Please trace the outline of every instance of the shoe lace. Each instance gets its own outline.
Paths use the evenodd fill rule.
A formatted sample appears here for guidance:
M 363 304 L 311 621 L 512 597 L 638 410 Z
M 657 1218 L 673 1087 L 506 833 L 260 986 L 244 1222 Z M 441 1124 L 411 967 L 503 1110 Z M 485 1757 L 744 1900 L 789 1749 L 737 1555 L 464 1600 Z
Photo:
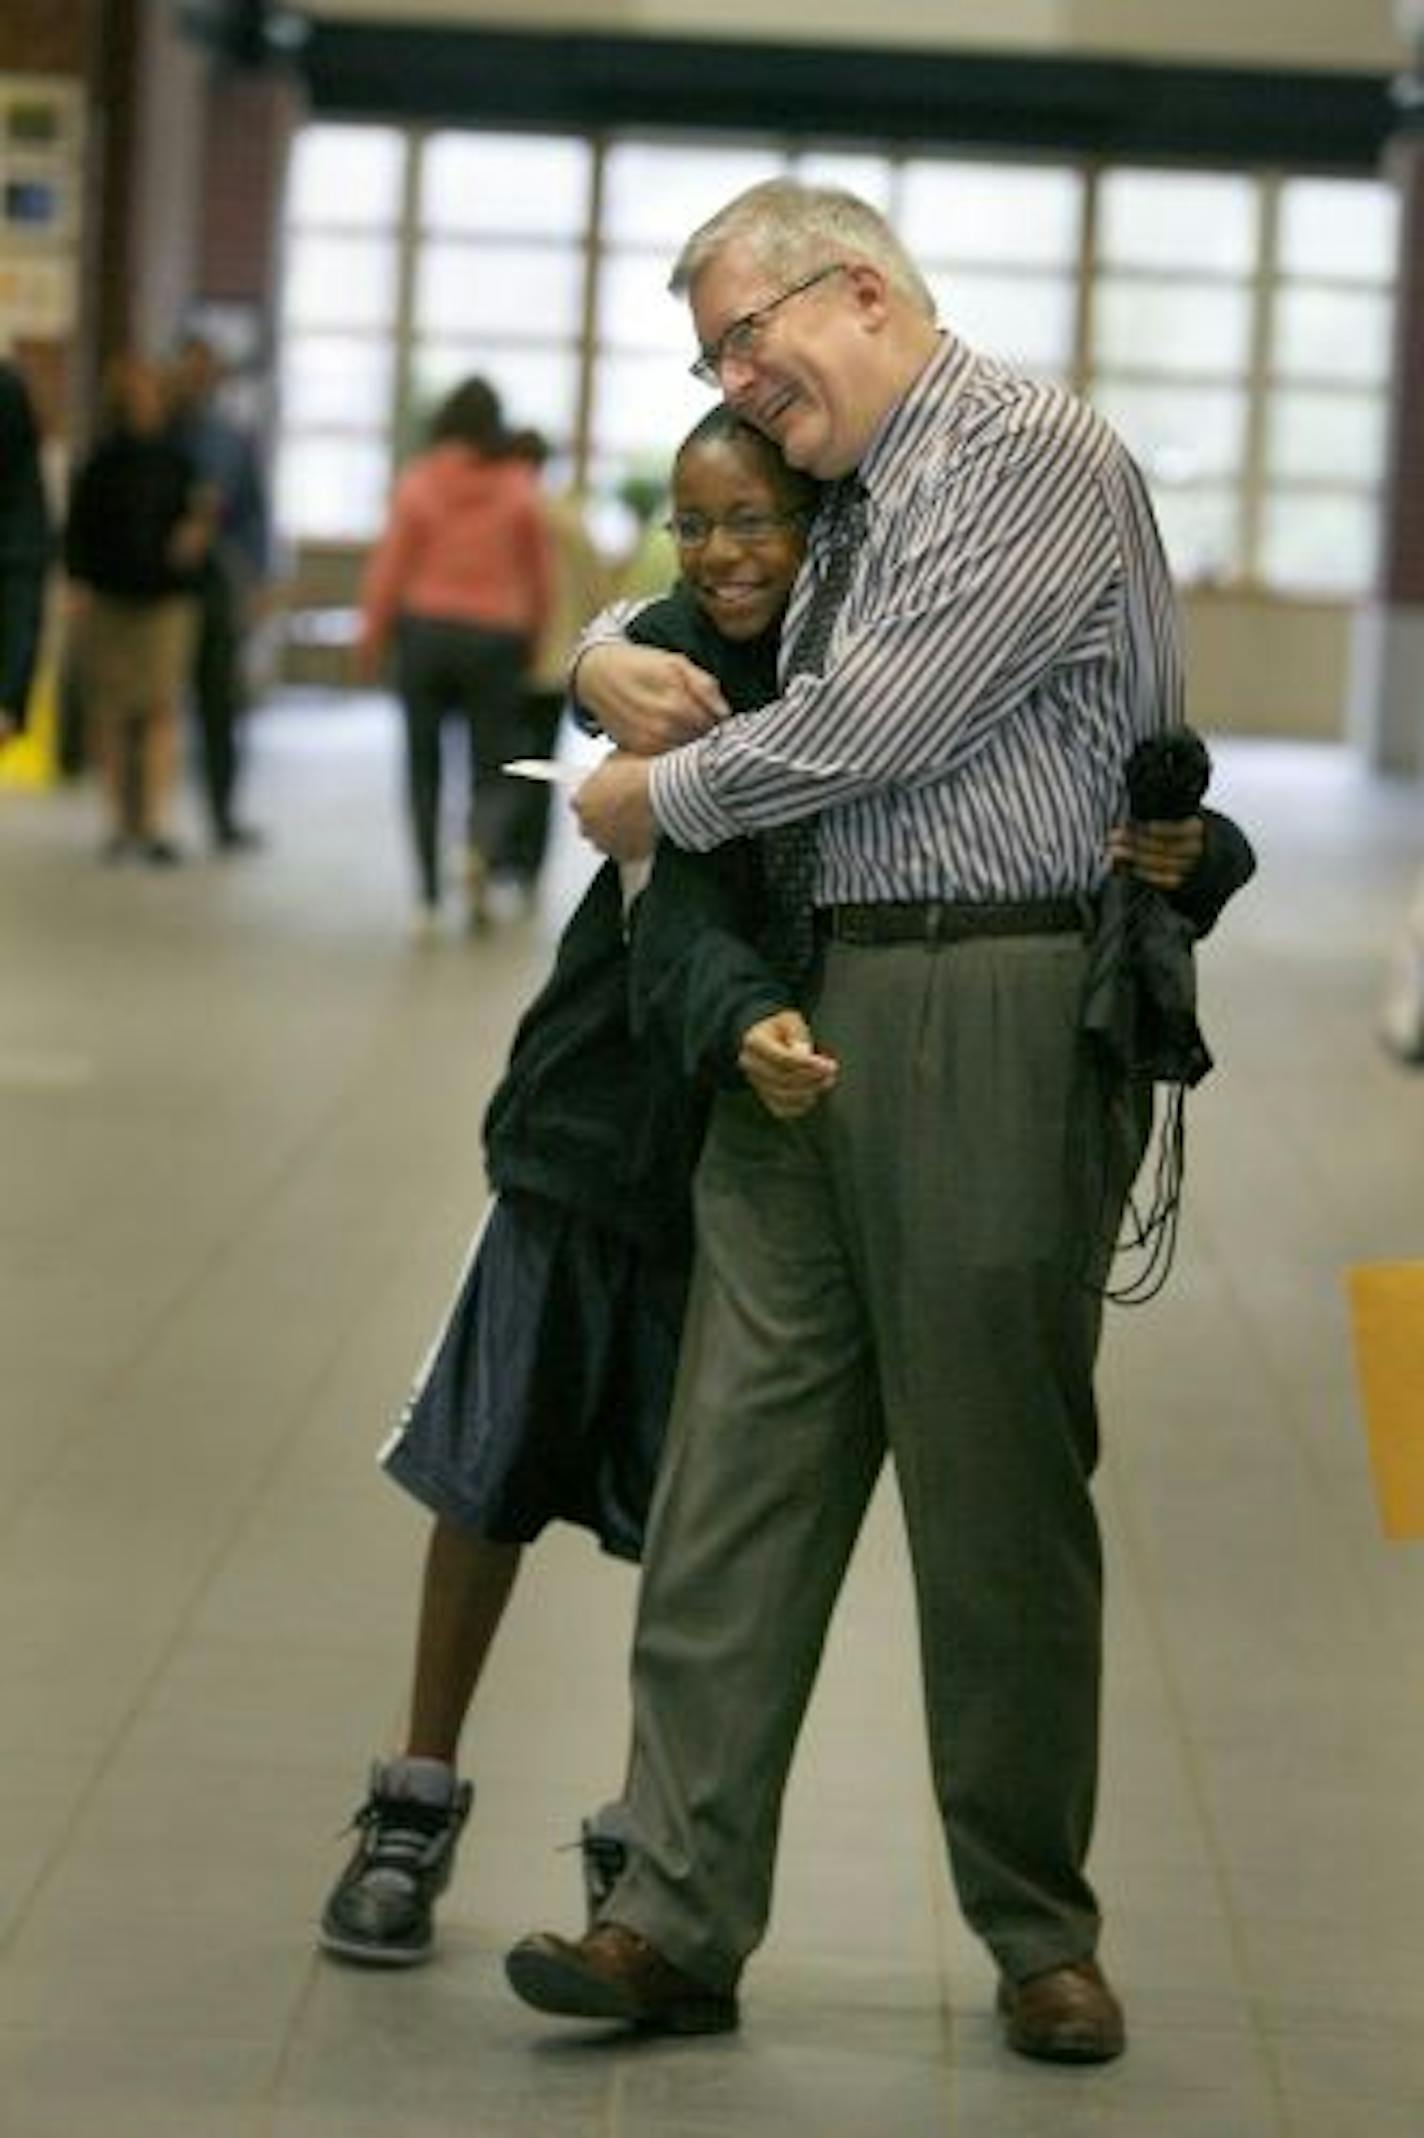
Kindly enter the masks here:
M 418 1873 L 438 1856 L 453 1819 L 449 1807 L 426 1804 L 414 1798 L 396 1798 L 373 1795 L 355 1812 L 346 1832 L 363 1834 L 366 1868 Z
M 627 1846 L 619 1837 L 599 1831 L 585 1822 L 577 1839 L 562 1845 L 562 1852 L 577 1850 L 581 1857 L 586 1898 L 591 1919 L 607 1900 L 627 1867 Z

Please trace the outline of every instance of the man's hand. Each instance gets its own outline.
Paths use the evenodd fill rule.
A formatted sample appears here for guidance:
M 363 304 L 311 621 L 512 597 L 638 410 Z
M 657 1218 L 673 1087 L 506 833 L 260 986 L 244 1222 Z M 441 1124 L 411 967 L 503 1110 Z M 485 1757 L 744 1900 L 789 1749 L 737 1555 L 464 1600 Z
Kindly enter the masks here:
M 649 802 L 649 766 L 647 758 L 615 751 L 602 761 L 574 792 L 572 805 L 583 834 L 599 850 L 621 862 L 639 861 L 653 852 L 659 830 Z
M 570 686 L 579 703 L 591 712 L 619 749 L 640 756 L 654 755 L 706 733 L 729 711 L 716 680 L 682 654 L 618 641 L 593 646 L 580 657 Z
M 204 561 L 212 544 L 213 530 L 211 518 L 205 513 L 195 511 L 185 516 L 174 524 L 166 545 L 166 560 L 172 568 L 182 571 L 194 569 Z
M 1113 828 L 1108 834 L 1107 849 L 1110 862 L 1155 889 L 1170 893 L 1181 888 L 1200 860 L 1205 842 L 1205 827 L 1201 816 L 1195 815 L 1184 819 L 1131 822 Z
M 788 1008 L 749 1027 L 742 1039 L 737 1063 L 764 1107 L 777 1119 L 790 1120 L 805 1114 L 833 1088 L 840 1070 L 835 1058 L 815 1051 L 808 1026 L 799 1011 Z

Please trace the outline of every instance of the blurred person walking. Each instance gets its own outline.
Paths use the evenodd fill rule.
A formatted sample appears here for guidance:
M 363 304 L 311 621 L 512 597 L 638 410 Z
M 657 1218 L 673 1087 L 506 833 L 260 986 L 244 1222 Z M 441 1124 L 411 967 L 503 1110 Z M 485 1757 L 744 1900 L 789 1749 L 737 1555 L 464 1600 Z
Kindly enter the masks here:
M 179 707 L 191 654 L 201 573 L 213 538 L 216 504 L 191 457 L 173 438 L 163 374 L 153 361 L 131 354 L 117 357 L 106 372 L 99 441 L 78 469 L 72 487 L 64 539 L 64 562 L 79 597 L 83 676 L 93 743 L 112 821 L 103 857 L 116 861 L 131 853 L 162 867 L 182 859 L 170 835 L 169 820 L 179 761 Z
M 40 462 L 38 426 L 24 377 L 13 363 L 0 359 L 0 746 L 24 729 L 39 645 L 45 579 L 52 553 L 52 536 Z
M 246 644 L 256 606 L 271 575 L 272 547 L 266 488 L 257 444 L 252 435 L 228 415 L 218 400 L 224 371 L 215 349 L 203 336 L 191 334 L 180 343 L 171 371 L 175 435 L 217 500 L 215 535 L 201 566 L 191 683 L 201 746 L 201 769 L 212 842 L 221 853 L 250 849 L 262 843 L 259 834 L 234 814 L 242 771 L 242 726 L 247 707 Z
M 387 524 L 363 575 L 357 673 L 362 682 L 377 681 L 392 645 L 406 731 L 408 807 L 418 886 L 417 936 L 426 940 L 435 933 L 442 888 L 440 833 L 443 728 L 448 712 L 460 714 L 467 732 L 470 785 L 466 825 L 468 917 L 472 929 L 486 924 L 489 877 L 519 807 L 520 784 L 499 769 L 518 749 L 520 694 L 529 657 L 550 613 L 552 578 L 551 543 L 531 466 L 508 453 L 499 397 L 486 380 L 472 376 L 457 386 L 434 415 L 427 447 L 408 464 L 396 482 Z

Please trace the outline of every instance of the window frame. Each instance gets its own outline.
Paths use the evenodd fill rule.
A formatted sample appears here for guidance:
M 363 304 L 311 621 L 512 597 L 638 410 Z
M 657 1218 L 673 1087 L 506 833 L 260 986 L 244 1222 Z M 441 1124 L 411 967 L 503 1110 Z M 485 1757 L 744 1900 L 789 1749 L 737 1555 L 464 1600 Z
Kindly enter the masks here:
M 1304 276 L 1281 259 L 1283 190 L 1299 180 L 1388 187 L 1388 180 L 1356 174 L 1146 157 L 1109 158 L 1060 152 L 1011 154 L 1002 146 L 951 151 L 938 144 L 865 137 L 851 140 L 621 128 L 614 131 L 361 121 L 403 140 L 396 313 L 391 333 L 390 404 L 383 427 L 288 423 L 278 402 L 278 444 L 318 434 L 383 439 L 391 477 L 416 440 L 420 350 L 463 338 L 425 331 L 416 314 L 419 267 L 423 246 L 457 241 L 443 224 L 420 222 L 424 159 L 431 141 L 460 131 L 579 140 L 589 152 L 589 179 L 582 223 L 538 243 L 582 250 L 581 299 L 573 335 L 515 335 L 512 346 L 555 350 L 572 364 L 568 437 L 553 439 L 557 463 L 579 487 L 595 472 L 608 481 L 617 462 L 597 430 L 600 366 L 620 349 L 599 315 L 603 263 L 616 252 L 634 256 L 648 248 L 620 241 L 606 210 L 608 156 L 622 148 L 728 150 L 764 155 L 791 172 L 806 158 L 841 155 L 873 157 L 885 167 L 892 221 L 911 166 L 933 161 L 1047 168 L 1073 173 L 1080 186 L 1076 256 L 1053 266 L 979 252 L 960 261 L 926 257 L 928 270 L 1020 281 L 1071 278 L 1071 331 L 1062 383 L 1091 400 L 1107 378 L 1138 388 L 1228 387 L 1246 398 L 1240 464 L 1228 478 L 1209 470 L 1194 482 L 1202 490 L 1230 489 L 1236 502 L 1235 566 L 1216 584 L 1277 600 L 1319 600 L 1319 592 L 1271 577 L 1266 558 L 1268 521 L 1282 496 L 1320 494 L 1381 505 L 1387 472 L 1383 464 L 1354 478 L 1280 474 L 1270 466 L 1271 413 L 1278 396 L 1302 390 L 1345 393 L 1384 404 L 1381 454 L 1387 451 L 1390 381 L 1318 380 L 1280 373 L 1271 341 L 1279 298 L 1289 288 L 1376 290 L 1392 301 L 1395 278 L 1332 272 Z M 1131 273 L 1104 260 L 1099 238 L 1104 181 L 1127 170 L 1244 180 L 1258 195 L 1256 257 L 1242 272 L 1193 270 L 1192 280 L 1245 290 L 1249 325 L 1241 363 L 1229 376 L 1104 363 L 1094 352 L 1094 324 L 1107 276 Z M 1362 559 L 1351 584 L 1325 598 L 1355 600 L 1373 585 L 1374 559 Z M 473 258 L 509 242 L 493 231 L 457 234 Z M 322 218 L 302 222 L 301 229 L 336 234 L 344 226 Z M 350 547 L 367 547 L 375 529 L 352 529 Z M 1164 477 L 1149 475 L 1149 486 L 1162 498 Z M 662 446 L 651 440 L 641 473 Z M 295 529 L 294 541 L 328 542 Z M 351 339 L 384 338 L 374 329 Z M 1195 487 L 1184 478 L 1179 495 Z

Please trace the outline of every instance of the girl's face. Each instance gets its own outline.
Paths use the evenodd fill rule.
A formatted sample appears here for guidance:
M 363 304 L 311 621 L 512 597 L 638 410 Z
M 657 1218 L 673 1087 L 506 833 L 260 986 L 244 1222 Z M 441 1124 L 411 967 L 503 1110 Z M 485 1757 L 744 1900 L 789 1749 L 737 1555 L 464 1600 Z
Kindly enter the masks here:
M 112 380 L 113 404 L 125 429 L 138 435 L 151 436 L 162 430 L 167 420 L 168 408 L 163 374 L 155 364 L 143 358 L 128 358 L 121 363 Z
M 754 639 L 780 619 L 805 551 L 806 518 L 791 511 L 756 448 L 728 440 L 705 441 L 684 450 L 674 466 L 672 524 L 682 575 L 699 605 L 722 636 L 737 641 Z

